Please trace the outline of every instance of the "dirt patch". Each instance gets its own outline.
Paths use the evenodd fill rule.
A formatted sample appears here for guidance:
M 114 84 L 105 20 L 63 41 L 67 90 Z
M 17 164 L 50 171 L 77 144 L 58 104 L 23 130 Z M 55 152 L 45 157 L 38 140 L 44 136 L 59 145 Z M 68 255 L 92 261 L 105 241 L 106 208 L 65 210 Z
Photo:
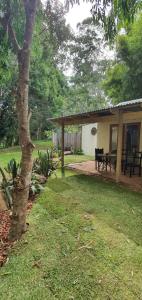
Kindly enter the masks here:
M 2 266 L 6 261 L 8 255 L 8 251 L 11 246 L 11 244 L 12 243 L 8 242 L 8 236 L 10 225 L 11 220 L 10 219 L 10 211 L 0 211 L 0 266 Z
M 9 251 L 15 242 L 11 242 L 8 240 L 8 236 L 11 223 L 11 217 L 10 219 L 11 211 L 9 210 L 0 210 L 0 267 L 2 267 L 5 262 L 6 264 L 6 262 L 8 258 Z M 33 202 L 31 201 L 29 201 L 27 207 L 27 212 L 32 208 L 33 204 Z
M 7 210 L 7 208 L 4 198 L 3 192 L 1 190 L 0 193 L 0 210 Z

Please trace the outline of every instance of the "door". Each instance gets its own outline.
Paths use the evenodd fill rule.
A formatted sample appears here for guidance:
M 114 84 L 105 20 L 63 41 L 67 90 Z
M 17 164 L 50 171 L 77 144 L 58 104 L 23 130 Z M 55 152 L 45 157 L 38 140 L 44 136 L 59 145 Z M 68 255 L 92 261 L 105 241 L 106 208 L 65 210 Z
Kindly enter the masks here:
M 134 124 L 125 124 L 124 126 L 123 143 L 123 147 L 127 152 L 132 153 L 138 151 L 139 151 L 140 135 L 140 123 L 136 123 Z

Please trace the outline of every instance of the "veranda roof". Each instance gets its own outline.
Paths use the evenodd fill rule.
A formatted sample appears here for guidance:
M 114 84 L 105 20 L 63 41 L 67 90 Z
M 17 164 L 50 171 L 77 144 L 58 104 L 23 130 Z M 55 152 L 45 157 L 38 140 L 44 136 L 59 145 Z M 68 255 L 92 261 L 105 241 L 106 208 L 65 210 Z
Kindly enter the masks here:
M 136 99 L 134 100 L 122 102 L 116 105 L 101 109 L 80 113 L 53 118 L 47 119 L 50 121 L 56 123 L 60 125 L 63 124 L 65 125 L 82 124 L 97 122 L 98 118 L 109 116 L 111 116 L 115 114 L 119 111 L 128 112 L 134 112 L 142 110 L 142 99 Z

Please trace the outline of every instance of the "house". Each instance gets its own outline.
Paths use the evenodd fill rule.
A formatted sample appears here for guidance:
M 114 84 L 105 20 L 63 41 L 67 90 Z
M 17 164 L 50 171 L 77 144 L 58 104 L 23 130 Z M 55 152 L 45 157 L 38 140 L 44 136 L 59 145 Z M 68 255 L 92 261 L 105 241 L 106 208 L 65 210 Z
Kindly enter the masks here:
M 82 124 L 82 148 L 85 154 L 94 155 L 95 148 L 103 148 L 105 153 L 116 153 L 116 180 L 119 181 L 119 177 L 121 173 L 122 150 L 125 149 L 130 152 L 138 151 L 142 151 L 142 99 L 138 99 L 136 100 L 126 101 L 110 107 L 88 112 L 55 118 L 50 120 L 62 126 L 62 168 L 64 165 L 64 126 L 78 124 Z
M 94 155 L 94 149 L 97 148 L 103 148 L 105 153 L 109 153 L 116 152 L 117 150 L 118 123 L 116 119 L 112 118 L 113 119 L 106 120 L 105 124 L 102 122 L 84 125 L 82 127 L 82 149 L 85 155 Z M 123 131 L 122 144 L 122 148 L 128 150 L 128 152 L 141 151 L 142 151 L 142 112 L 140 111 L 136 111 L 138 112 L 128 113 L 128 112 L 123 114 Z M 142 104 L 142 100 L 139 100 L 141 103 Z M 131 101 L 132 104 L 135 101 Z

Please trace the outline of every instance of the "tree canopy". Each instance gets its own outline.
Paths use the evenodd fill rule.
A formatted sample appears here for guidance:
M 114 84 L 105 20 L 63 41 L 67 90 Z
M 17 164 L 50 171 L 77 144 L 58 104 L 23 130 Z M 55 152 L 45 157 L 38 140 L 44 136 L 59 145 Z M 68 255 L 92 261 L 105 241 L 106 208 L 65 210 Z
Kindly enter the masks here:
M 32 110 L 31 127 L 32 138 L 41 137 L 44 135 L 44 131 L 52 126 L 46 121 L 49 116 L 54 116 L 61 113 L 64 101 L 67 91 L 67 81 L 62 71 L 61 67 L 64 63 L 65 57 L 65 49 L 67 41 L 70 39 L 71 35 L 70 27 L 65 24 L 65 10 L 62 4 L 58 1 L 48 1 L 46 7 L 40 4 L 38 8 L 33 39 L 31 54 L 30 85 L 29 83 L 29 104 Z M 15 103 L 15 94 L 16 82 L 18 74 L 18 68 L 16 58 L 12 51 L 12 45 L 5 31 L 0 27 L 1 46 L 0 69 L 1 90 L 0 95 L 1 111 L 0 115 L 1 121 L 0 141 L 9 146 L 11 140 L 11 145 L 18 141 L 17 136 L 17 130 L 14 125 L 10 127 L 13 129 L 7 131 L 6 120 L 11 120 L 12 124 L 16 124 Z M 11 4 L 13 14 L 17 13 L 17 23 L 14 17 L 13 20 L 13 27 L 17 35 L 19 45 L 22 41 L 23 35 L 23 26 L 25 19 L 24 13 L 17 5 L 17 1 L 13 1 L 12 6 Z M 0 9 L 4 9 L 6 5 L 2 1 Z M 8 113 L 4 114 L 6 106 Z M 9 141 L 7 144 L 7 137 Z
M 92 17 L 88 18 L 78 25 L 78 29 L 76 34 L 72 32 L 71 28 L 66 24 L 65 15 L 67 11 L 65 7 L 58 1 L 54 1 L 48 0 L 43 7 L 39 0 L 31 53 L 31 63 L 29 89 L 29 104 L 32 111 L 31 126 L 31 131 L 33 139 L 44 137 L 44 132 L 51 128 L 51 124 L 47 122 L 48 117 L 90 110 L 101 107 L 106 106 L 108 101 L 117 102 L 141 97 L 141 65 L 139 62 L 141 59 L 141 14 L 132 25 L 130 25 L 140 8 L 141 1 L 116 1 L 108 0 L 104 1 L 92 0 Z M 0 79 L 1 83 L 0 92 L 0 142 L 3 142 L 6 146 L 18 142 L 18 137 L 16 125 L 16 116 L 15 93 L 18 70 L 16 58 L 13 51 L 12 41 L 8 39 L 8 34 L 0 26 L 0 34 L 1 42 L 0 49 L 1 53 L 0 60 Z M 23 38 L 25 19 L 24 10 L 20 8 L 20 2 L 16 0 L 12 0 L 11 5 L 13 17 L 12 24 L 16 34 L 20 46 Z M 104 37 L 110 39 L 115 38 L 116 51 L 117 56 L 115 60 L 106 59 L 104 55 L 104 49 L 107 49 Z M 4 10 L 6 6 L 6 1 L 2 1 L 0 5 L 0 11 Z M 119 34 L 120 27 L 125 27 L 125 34 Z M 80 2 L 72 0 L 65 3 L 72 5 Z M 71 76 L 66 75 L 65 70 L 71 69 Z M 12 124 L 9 130 L 9 122 Z
M 106 93 L 110 98 L 113 102 L 117 102 L 140 98 L 142 97 L 142 68 L 141 64 L 142 56 L 142 38 L 141 34 L 142 28 L 142 14 L 140 14 L 135 21 L 131 26 L 128 33 L 119 34 L 117 37 L 116 48 L 116 59 L 109 68 L 106 73 L 106 78 L 103 85 Z
M 70 88 L 68 93 L 70 100 L 67 101 L 66 105 L 69 112 L 80 112 L 89 110 L 99 108 L 105 105 L 105 99 L 103 91 L 100 83 L 104 76 L 104 71 L 106 68 L 107 62 L 103 55 L 103 46 L 105 46 L 105 42 L 102 42 L 102 38 L 103 34 L 100 27 L 96 27 L 94 26 L 92 18 L 88 18 L 78 25 L 78 30 L 72 39 L 70 43 L 70 54 L 71 60 L 72 73 L 69 80 Z
M 121 28 L 123 27 L 127 28 L 133 21 L 137 12 L 142 8 L 142 1 L 140 0 L 132 0 L 134 1 L 128 0 L 86 0 L 86 2 L 91 2 L 92 6 L 91 13 L 92 11 L 93 20 L 95 24 L 96 25 L 100 24 L 103 28 L 105 32 L 105 38 L 109 40 L 113 40 L 116 35 Z M 78 0 L 66 0 L 66 4 L 67 8 L 76 4 L 80 5 L 82 1 Z

